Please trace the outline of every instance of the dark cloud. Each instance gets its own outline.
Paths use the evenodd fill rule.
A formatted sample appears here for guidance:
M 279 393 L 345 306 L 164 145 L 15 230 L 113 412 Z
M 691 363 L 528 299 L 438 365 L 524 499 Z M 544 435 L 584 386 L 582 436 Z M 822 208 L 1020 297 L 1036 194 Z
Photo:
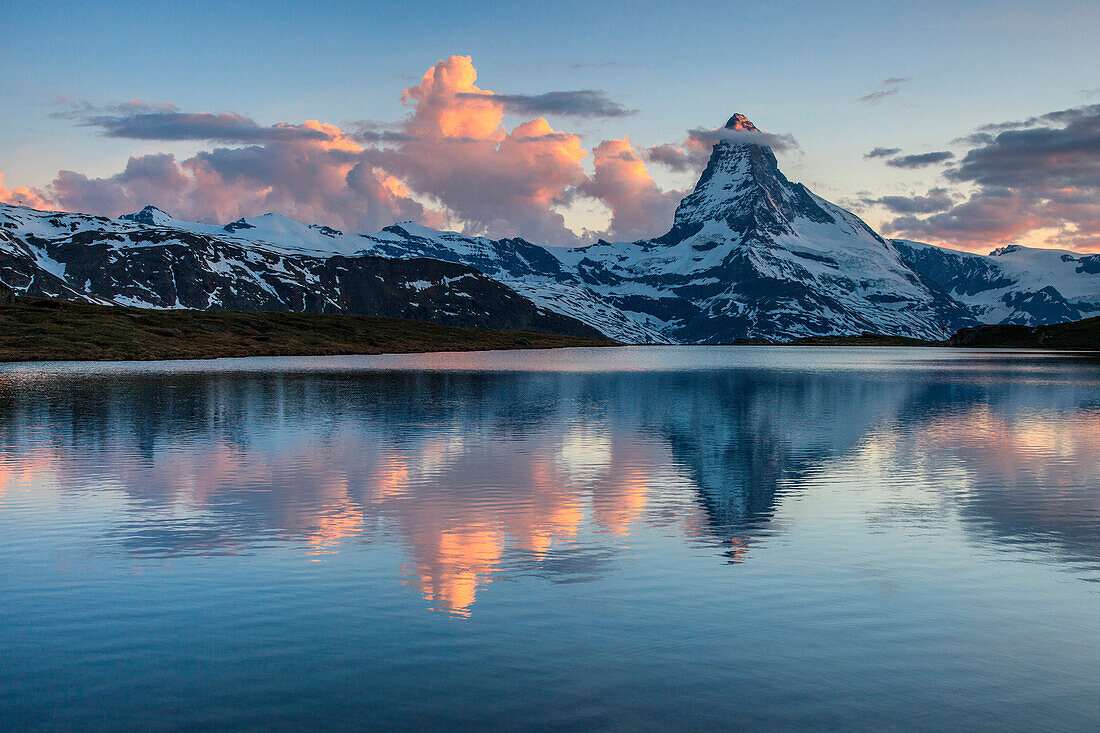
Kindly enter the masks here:
M 612 99 L 604 92 L 596 90 L 578 90 L 551 92 L 534 95 L 508 94 L 492 94 L 492 101 L 501 105 L 506 112 L 522 115 L 553 115 L 571 117 L 596 118 L 613 118 L 624 117 L 636 114 L 637 110 L 628 109 Z M 483 93 L 459 93 L 459 98 L 484 97 Z
M 408 142 L 413 136 L 398 125 L 371 120 L 359 120 L 349 124 L 351 138 L 362 144 L 376 144 Z
M 55 114 L 55 117 L 74 120 L 83 126 L 100 128 L 107 137 L 141 140 L 172 141 L 210 141 L 245 144 L 299 140 L 325 140 L 329 137 L 323 130 L 300 125 L 282 124 L 266 127 L 243 115 L 231 113 L 218 114 L 181 112 L 172 104 L 150 104 L 137 101 L 106 107 L 98 107 L 85 102 L 65 99 L 69 104 L 69 109 Z
M 988 132 L 975 132 L 971 134 L 960 138 L 953 139 L 952 144 L 973 146 L 982 145 L 992 142 L 995 136 Z
M 923 218 L 913 215 L 908 215 L 897 218 L 887 224 L 885 229 L 888 234 L 899 234 L 911 239 L 931 239 L 982 250 L 989 250 L 999 244 L 1015 239 L 1041 226 L 1042 222 L 1025 199 L 1006 191 L 978 192 L 951 209 Z
M 1009 187 L 1014 189 L 1100 187 L 1100 104 L 1049 113 L 1004 130 L 968 152 L 949 176 L 952 180 L 973 182 L 985 186 Z M 998 126 L 985 126 L 989 130 Z
M 857 98 L 857 102 L 873 104 L 878 102 L 885 98 L 898 94 L 900 90 L 897 88 L 890 88 L 892 89 L 879 90 Z
M 879 102 L 888 97 L 896 95 L 899 93 L 901 85 L 909 81 L 909 78 L 903 77 L 891 77 L 884 80 L 881 84 L 880 89 L 857 98 L 857 102 L 868 104 L 874 104 Z
M 618 62 L 614 61 L 609 61 L 605 62 L 575 63 L 568 66 L 572 70 L 595 69 L 601 69 L 616 68 L 622 65 Z
M 82 124 L 102 129 L 108 137 L 145 140 L 174 141 L 214 141 L 232 143 L 278 142 L 292 140 L 324 140 L 329 138 L 323 131 L 289 124 L 281 124 L 265 127 L 242 115 L 229 113 L 221 114 L 164 112 L 136 114 L 127 116 L 99 116 L 86 119 Z
M 948 151 L 937 151 L 927 153 L 899 156 L 888 159 L 885 163 L 891 167 L 908 169 L 925 167 L 942 163 L 954 158 L 954 154 Z
M 1019 121 L 985 125 L 970 139 L 972 147 L 944 176 L 948 181 L 973 187 L 973 192 L 963 201 L 943 211 L 924 218 L 908 215 L 891 221 L 889 229 L 909 236 L 987 247 L 1013 241 L 1081 249 L 1100 247 L 1100 104 L 1054 111 Z
M 900 148 L 875 147 L 863 156 L 865 159 L 882 158 L 887 158 L 895 155 L 901 152 Z
M 860 200 L 862 204 L 883 206 L 896 214 L 906 215 L 929 214 L 945 211 L 951 208 L 954 204 L 956 199 L 947 188 L 938 187 L 929 190 L 925 195 L 903 196 L 885 196 L 878 198 L 864 198 Z
M 710 151 L 695 151 L 672 144 L 663 144 L 644 149 L 644 154 L 647 160 L 667 167 L 677 172 L 684 172 L 697 169 L 706 163 Z

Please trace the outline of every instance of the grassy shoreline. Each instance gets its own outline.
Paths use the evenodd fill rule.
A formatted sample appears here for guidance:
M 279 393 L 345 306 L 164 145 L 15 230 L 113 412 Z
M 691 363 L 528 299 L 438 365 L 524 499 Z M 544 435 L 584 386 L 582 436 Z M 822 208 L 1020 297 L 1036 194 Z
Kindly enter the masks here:
M 902 337 L 867 333 L 848 336 L 820 336 L 797 339 L 784 345 L 825 346 L 902 346 L 925 347 L 980 348 L 1008 348 L 1087 351 L 1100 351 L 1100 316 L 1077 321 L 1043 326 L 1030 326 L 1011 324 L 981 325 L 961 329 L 944 341 L 931 341 Z
M 459 328 L 411 320 L 336 314 L 215 312 L 187 310 L 158 310 L 96 305 L 56 299 L 17 297 L 0 292 L 0 362 L 75 361 L 136 361 L 265 356 L 373 355 L 377 354 L 528 349 L 619 345 L 613 340 L 528 331 Z M 859 335 L 806 337 L 782 344 L 753 340 L 739 341 L 732 345 L 965 347 L 978 348 L 1019 348 L 1100 351 L 1100 316 L 1075 322 L 1039 327 L 1008 325 L 980 326 L 961 330 L 945 341 L 931 341 L 866 333 Z
M 618 343 L 608 339 L 576 337 L 541 332 L 458 328 L 411 320 L 335 314 L 214 312 L 185 310 L 155 310 L 87 304 L 53 299 L 19 297 L 0 303 L 0 362 L 73 361 L 138 361 L 263 356 L 362 355 L 508 349 L 539 349 L 584 346 L 612 346 Z

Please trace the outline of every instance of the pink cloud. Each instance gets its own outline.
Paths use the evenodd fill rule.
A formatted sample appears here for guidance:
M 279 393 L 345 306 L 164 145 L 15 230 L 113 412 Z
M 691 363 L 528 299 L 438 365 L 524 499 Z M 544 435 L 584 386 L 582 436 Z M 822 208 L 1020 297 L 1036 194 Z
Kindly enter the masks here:
M 555 207 L 565 204 L 585 177 L 581 163 L 587 155 L 577 134 L 556 131 L 542 116 L 516 126 L 509 132 L 503 124 L 504 109 L 491 92 L 476 86 L 477 73 L 469 56 L 452 56 L 429 69 L 419 84 L 404 91 L 401 99 L 413 109 L 403 125 L 404 134 L 394 147 L 380 152 L 383 167 L 404 181 L 414 193 L 440 201 L 453 218 L 464 222 L 467 232 L 509 236 L 521 236 L 553 243 L 574 243 L 576 239 Z
M 237 148 L 215 148 L 178 163 L 169 153 L 131 157 L 123 171 L 110 177 L 93 178 L 71 171 L 62 171 L 37 197 L 64 209 L 116 216 L 153 203 L 181 218 L 218 222 L 275 211 L 311 223 L 323 223 L 351 230 L 373 230 L 400 220 L 414 220 L 439 223 L 438 215 L 416 202 L 392 175 L 377 169 L 361 156 L 363 149 L 335 126 L 311 120 L 296 127 L 324 132 L 328 137 L 300 137 Z
M 607 232 L 602 234 L 610 238 L 621 240 L 641 239 L 668 228 L 683 192 L 677 191 L 661 192 L 647 170 L 643 162 L 628 139 L 604 140 L 593 150 L 595 174 L 580 187 L 585 193 L 606 203 L 612 209 L 612 218 Z
M 968 139 L 972 148 L 942 175 L 949 182 L 974 187 L 959 204 L 922 218 L 908 214 L 886 224 L 887 231 L 909 237 L 981 251 L 1009 243 L 1093 251 L 1100 245 L 1100 104 L 1051 112 L 1028 120 L 986 125 Z
M 661 193 L 628 141 L 612 140 L 597 145 L 592 176 L 583 167 L 588 155 L 578 134 L 555 129 L 544 116 L 507 127 L 503 120 L 516 95 L 498 95 L 477 85 L 477 71 L 470 56 L 451 56 L 428 69 L 419 82 L 400 95 L 411 113 L 387 133 L 353 135 L 332 124 L 316 121 L 265 127 L 240 114 L 185 113 L 170 105 L 150 105 L 138 102 L 107 108 L 76 104 L 66 116 L 115 138 L 236 142 L 236 147 L 214 147 L 181 161 L 167 153 L 131 157 L 123 170 L 112 176 L 92 178 L 74 171 L 62 171 L 42 190 L 21 189 L 3 194 L 39 205 L 116 216 L 152 203 L 181 218 L 221 222 L 271 211 L 312 223 L 322 223 L 353 231 L 371 231 L 404 219 L 436 226 L 457 225 L 469 233 L 524 237 L 548 244 L 577 244 L 578 236 L 567 227 L 561 209 L 580 196 L 604 201 L 613 213 L 606 235 L 633 238 L 662 233 L 671 223 L 674 193 Z
M 4 186 L 4 174 L 0 171 L 0 203 L 10 204 L 48 210 L 52 208 L 48 200 L 35 190 L 25 187 L 18 187 L 14 189 L 9 189 Z

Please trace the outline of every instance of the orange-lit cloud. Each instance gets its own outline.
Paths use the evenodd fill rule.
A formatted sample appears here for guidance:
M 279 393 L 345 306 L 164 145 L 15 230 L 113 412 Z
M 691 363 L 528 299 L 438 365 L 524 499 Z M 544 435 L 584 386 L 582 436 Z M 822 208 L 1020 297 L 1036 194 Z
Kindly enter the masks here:
M 12 204 L 21 206 L 25 206 L 41 210 L 49 210 L 53 208 L 50 203 L 41 193 L 26 187 L 18 187 L 14 189 L 9 189 L 4 186 L 4 174 L 0 171 L 0 203 Z
M 605 202 L 613 212 L 607 235 L 615 239 L 634 240 L 647 237 L 667 226 L 684 192 L 678 191 L 661 192 L 628 139 L 606 140 L 593 149 L 595 174 L 581 186 L 584 192 Z
M 476 86 L 477 73 L 469 56 L 452 56 L 429 69 L 419 84 L 405 90 L 401 99 L 413 109 L 403 126 L 404 135 L 394 147 L 379 153 L 384 168 L 404 181 L 413 192 L 442 202 L 452 217 L 472 233 L 487 233 L 496 236 L 522 236 L 555 244 L 575 241 L 555 207 L 566 204 L 574 189 L 586 179 L 581 163 L 587 155 L 577 134 L 556 131 L 544 117 L 519 124 L 509 132 L 503 124 L 504 107 L 491 92 Z
M 546 244 L 577 244 L 579 235 L 568 228 L 561 210 L 579 198 L 603 200 L 613 212 L 608 228 L 587 236 L 632 237 L 663 233 L 671 224 L 671 195 L 658 191 L 640 159 L 622 166 L 600 152 L 592 178 L 584 168 L 588 155 L 578 134 L 557 129 L 541 115 L 508 127 L 504 116 L 542 110 L 565 117 L 586 116 L 621 117 L 631 113 L 599 92 L 587 90 L 536 95 L 496 94 L 477 85 L 478 74 L 470 56 L 452 56 L 431 66 L 418 83 L 400 94 L 410 115 L 384 132 L 372 131 L 366 123 L 353 133 L 319 120 L 263 126 L 240 114 L 186 113 L 169 104 L 148 104 L 137 100 L 105 108 L 70 101 L 71 109 L 58 115 L 113 138 L 170 142 L 202 140 L 222 144 L 180 161 L 168 152 L 131 157 L 122 172 L 96 179 L 74 171 L 62 171 L 43 189 L 0 189 L 0 198 L 40 208 L 50 207 L 113 216 L 137 210 L 150 202 L 182 219 L 220 222 L 274 211 L 310 223 L 323 223 L 349 231 L 373 231 L 398 221 L 411 220 L 435 227 L 454 226 L 473 234 L 523 237 Z M 619 146 L 626 141 L 611 141 L 596 150 Z M 632 195 L 644 196 L 644 201 L 629 201 Z

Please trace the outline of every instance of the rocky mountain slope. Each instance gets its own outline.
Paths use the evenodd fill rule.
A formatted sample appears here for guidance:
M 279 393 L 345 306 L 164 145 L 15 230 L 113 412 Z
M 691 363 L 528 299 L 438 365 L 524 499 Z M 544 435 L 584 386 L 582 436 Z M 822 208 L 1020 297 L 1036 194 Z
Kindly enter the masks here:
M 600 336 L 600 330 L 538 305 L 472 267 L 436 259 L 412 258 L 397 259 L 363 254 L 337 254 L 236 238 L 227 229 L 177 222 L 153 207 L 118 219 L 36 211 L 20 207 L 0 206 L 0 280 L 21 294 L 64 298 L 94 303 L 156 308 L 254 312 L 259 311 L 357 314 L 421 320 L 452 326 L 510 329 L 531 329 L 578 336 Z
M 988 324 L 1048 325 L 1077 320 L 1100 313 L 1100 254 L 1086 255 L 1057 250 L 1024 247 L 1017 245 L 1000 248 L 987 255 L 957 251 L 904 240 L 893 240 L 904 261 L 914 270 L 946 291 L 955 300 L 965 305 L 977 321 Z
M 770 148 L 747 141 L 759 130 L 741 115 L 734 115 L 724 129 L 741 134 L 737 138 L 718 142 L 694 191 L 680 202 L 671 231 L 657 239 L 631 243 L 600 243 L 566 253 L 562 259 L 576 267 L 588 285 L 612 303 L 679 341 L 713 343 L 748 337 L 784 340 L 810 335 L 870 332 L 937 339 L 970 320 L 965 309 L 906 265 L 894 245 L 876 234 L 858 217 L 812 194 L 805 186 L 786 180 Z
M 351 234 L 270 214 L 221 225 L 181 221 L 152 206 L 115 220 L 0 205 L 0 280 L 22 293 L 155 308 L 351 313 L 415 318 L 448 325 L 538 329 L 577 335 L 603 334 L 628 343 L 720 343 L 748 337 L 777 341 L 865 332 L 937 340 L 958 329 L 980 323 L 1046 324 L 1078 319 L 1100 311 L 1100 256 L 1011 247 L 983 256 L 882 237 L 854 215 L 784 177 L 765 136 L 741 114 L 729 119 L 694 190 L 681 202 L 668 233 L 646 241 L 595 244 L 575 249 L 546 248 L 519 238 L 494 240 L 399 223 L 372 234 Z

